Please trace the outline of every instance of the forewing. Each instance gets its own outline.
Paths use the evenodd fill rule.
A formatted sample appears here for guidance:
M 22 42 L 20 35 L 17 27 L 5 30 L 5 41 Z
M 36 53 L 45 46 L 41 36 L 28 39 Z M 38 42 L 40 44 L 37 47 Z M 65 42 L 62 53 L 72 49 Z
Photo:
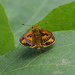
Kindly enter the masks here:
M 51 38 L 52 34 L 52 33 L 46 30 L 42 29 L 40 29 L 42 41 L 42 43 L 45 43 Z
M 29 43 L 31 46 L 32 40 L 32 30 L 28 31 L 28 32 L 24 34 L 24 37 L 27 43 Z
M 42 44 L 43 47 L 47 47 L 51 45 L 55 42 L 55 37 L 52 35 L 50 39 L 44 44 Z
M 23 35 L 20 39 L 20 43 L 25 46 L 27 46 L 33 48 L 36 46 L 34 45 L 32 46 L 28 43 L 26 41 Z

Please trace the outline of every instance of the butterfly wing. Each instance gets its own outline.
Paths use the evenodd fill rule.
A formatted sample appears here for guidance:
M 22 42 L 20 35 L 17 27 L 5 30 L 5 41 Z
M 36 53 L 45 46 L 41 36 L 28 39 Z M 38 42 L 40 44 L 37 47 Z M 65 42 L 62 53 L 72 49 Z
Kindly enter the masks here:
M 28 44 L 29 42 L 30 46 L 32 42 L 32 30 L 28 31 L 28 32 L 24 34 L 24 38 Z
M 24 34 L 20 39 L 20 43 L 25 46 L 27 46 L 33 48 L 35 47 L 35 45 L 31 46 L 31 44 L 27 43 L 27 41 L 25 39 Z
M 46 47 L 54 43 L 55 39 L 55 38 L 52 33 L 46 30 L 42 29 L 40 29 L 42 41 L 42 46 L 45 47 Z
M 52 34 L 52 33 L 46 30 L 42 29 L 40 29 L 42 41 L 42 43 L 45 43 L 51 38 Z
M 42 44 L 43 47 L 47 47 L 51 45 L 55 42 L 55 37 L 52 35 L 51 37 L 46 43 Z

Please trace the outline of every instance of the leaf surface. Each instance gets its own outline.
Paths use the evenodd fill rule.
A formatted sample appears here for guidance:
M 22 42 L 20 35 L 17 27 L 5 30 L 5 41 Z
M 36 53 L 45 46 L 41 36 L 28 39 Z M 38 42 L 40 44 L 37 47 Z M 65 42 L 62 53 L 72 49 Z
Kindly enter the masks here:
M 9 24 L 8 21 L 5 11 L 2 5 L 1 4 L 0 2 L 0 55 L 2 55 L 6 53 L 12 49 L 14 48 L 14 36 L 13 35 Z
M 38 50 L 35 49 L 37 48 L 32 49 L 27 47 L 21 46 L 20 46 L 17 48 L 13 50 L 7 54 L 1 57 L 0 60 L 0 75 L 74 75 L 75 73 L 75 31 L 62 31 L 58 32 L 54 32 L 53 34 L 55 35 L 56 41 L 57 42 L 53 43 L 55 44 L 47 48 L 40 48 L 42 49 L 38 51 Z M 40 51 L 43 50 L 43 52 Z
M 40 27 L 50 31 L 60 31 L 64 30 L 62 31 L 67 30 L 75 30 L 75 2 L 71 2 L 73 3 L 69 3 L 56 8 L 57 9 L 55 9 L 50 13 L 42 20 L 38 23 L 36 24 L 40 25 Z

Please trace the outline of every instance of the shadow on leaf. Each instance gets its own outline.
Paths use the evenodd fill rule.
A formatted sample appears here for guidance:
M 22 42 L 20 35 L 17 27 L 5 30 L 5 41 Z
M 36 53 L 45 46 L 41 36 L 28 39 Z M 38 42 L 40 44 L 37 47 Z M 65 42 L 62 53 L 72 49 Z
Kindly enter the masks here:
M 54 46 L 55 45 L 51 45 L 51 46 L 45 48 L 43 47 L 39 50 L 35 48 L 28 48 L 27 46 L 25 53 L 24 51 L 22 55 L 21 58 L 28 59 L 33 58 L 40 55 L 41 54 L 42 54 L 51 50 Z

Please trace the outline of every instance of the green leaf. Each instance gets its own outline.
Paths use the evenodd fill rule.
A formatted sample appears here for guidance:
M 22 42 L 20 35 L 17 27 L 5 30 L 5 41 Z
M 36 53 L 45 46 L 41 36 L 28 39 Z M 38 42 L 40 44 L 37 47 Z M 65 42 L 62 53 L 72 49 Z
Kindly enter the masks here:
M 10 25 L 9 25 L 7 17 L 4 9 L 2 5 L 0 3 L 0 55 L 2 55 L 9 51 L 10 50 L 14 48 L 14 38 L 10 28 Z
M 27 47 L 21 46 L 13 50 L 7 54 L 0 58 L 0 75 L 74 75 L 75 73 L 75 31 L 61 31 L 59 32 L 54 32 L 53 34 L 55 35 L 56 41 L 57 42 L 53 43 L 55 44 L 47 48 L 41 48 L 41 50 L 31 49 Z M 43 52 L 40 51 L 43 50 Z M 35 53 L 36 52 L 38 53 Z
M 22 35 L 22 34 L 26 32 L 29 27 L 22 26 L 21 24 L 30 25 L 32 25 L 38 22 L 44 18 L 48 13 L 58 6 L 62 5 L 66 3 L 68 3 L 74 1 L 75 1 L 75 0 L 30 0 L 32 1 L 28 0 L 7 0 L 9 1 L 5 0 L 0 0 L 3 4 L 5 7 L 8 17 L 9 21 L 10 21 L 11 27 L 15 37 L 15 41 L 16 45 L 15 43 L 16 47 L 19 43 L 18 39 L 19 41 L 19 39 Z
M 70 3 L 65 5 L 61 5 L 63 6 L 58 7 L 55 9 L 50 13 L 41 21 L 38 23 L 37 24 L 41 26 L 39 27 L 46 29 L 46 30 L 55 31 L 68 30 L 75 30 L 75 2 Z

